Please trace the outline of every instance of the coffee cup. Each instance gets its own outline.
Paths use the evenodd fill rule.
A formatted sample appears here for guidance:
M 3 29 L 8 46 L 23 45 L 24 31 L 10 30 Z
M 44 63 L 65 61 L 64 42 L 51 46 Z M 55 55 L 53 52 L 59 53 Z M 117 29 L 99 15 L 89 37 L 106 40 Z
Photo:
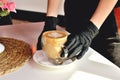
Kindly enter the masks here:
M 54 30 L 50 30 L 52 31 L 47 31 L 43 33 L 42 38 L 42 49 L 43 49 L 50 60 L 54 60 L 58 58 L 60 58 L 61 53 L 62 49 L 62 46 L 63 48 L 66 41 L 67 41 L 68 33 L 64 31 Z

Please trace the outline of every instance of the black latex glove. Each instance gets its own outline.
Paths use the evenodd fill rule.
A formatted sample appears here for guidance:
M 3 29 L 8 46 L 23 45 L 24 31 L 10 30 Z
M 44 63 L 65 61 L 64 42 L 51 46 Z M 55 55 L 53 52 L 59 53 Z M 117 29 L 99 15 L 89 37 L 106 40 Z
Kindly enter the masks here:
M 58 21 L 56 17 L 48 16 L 45 18 L 45 24 L 44 28 L 42 32 L 38 38 L 37 46 L 37 50 L 41 50 L 42 48 L 41 40 L 42 34 L 46 31 L 52 30 L 56 30 L 56 26 Z
M 85 53 L 88 49 L 90 45 L 92 40 L 98 33 L 99 32 L 97 27 L 91 22 L 89 21 L 86 25 L 81 27 L 77 27 L 77 29 L 68 28 L 67 31 L 71 33 L 68 37 L 66 44 L 65 42 L 65 47 L 63 49 L 61 56 L 64 57 L 66 53 L 68 58 L 77 57 L 75 58 L 80 59 Z

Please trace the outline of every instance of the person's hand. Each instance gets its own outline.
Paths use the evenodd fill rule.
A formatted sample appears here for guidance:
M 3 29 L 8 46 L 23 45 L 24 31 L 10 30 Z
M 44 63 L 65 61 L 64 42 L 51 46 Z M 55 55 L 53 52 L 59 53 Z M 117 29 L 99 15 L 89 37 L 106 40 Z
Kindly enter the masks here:
M 91 22 L 90 21 L 84 26 L 81 27 L 83 28 L 79 28 L 79 27 L 76 29 L 74 29 L 70 28 L 66 29 L 69 33 L 70 31 L 70 36 L 69 34 L 66 44 L 65 42 L 65 46 L 62 50 L 61 57 L 65 57 L 66 53 L 68 58 L 77 57 L 75 58 L 79 59 L 85 54 L 89 47 L 92 41 L 92 40 L 98 33 L 99 32 L 97 27 Z
M 37 46 L 37 50 L 41 50 L 42 48 L 41 40 L 42 36 L 42 34 L 46 31 L 52 30 L 56 30 L 57 21 L 58 23 L 57 17 L 47 16 L 45 19 L 45 24 L 42 32 L 38 38 Z

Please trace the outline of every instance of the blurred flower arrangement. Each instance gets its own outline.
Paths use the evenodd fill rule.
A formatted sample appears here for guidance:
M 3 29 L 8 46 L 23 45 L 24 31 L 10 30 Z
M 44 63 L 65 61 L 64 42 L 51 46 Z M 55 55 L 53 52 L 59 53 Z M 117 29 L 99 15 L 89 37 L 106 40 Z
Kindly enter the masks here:
M 9 15 L 10 12 L 16 12 L 15 7 L 16 9 L 16 5 L 15 2 L 14 2 L 7 0 L 0 0 L 0 17 L 6 16 Z

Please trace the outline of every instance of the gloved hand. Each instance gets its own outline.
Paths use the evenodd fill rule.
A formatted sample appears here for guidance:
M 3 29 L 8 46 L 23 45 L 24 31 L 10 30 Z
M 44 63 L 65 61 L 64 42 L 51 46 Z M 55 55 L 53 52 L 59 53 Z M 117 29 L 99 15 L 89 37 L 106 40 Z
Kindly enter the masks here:
M 57 17 L 47 16 L 45 19 L 45 23 L 44 28 L 42 32 L 38 38 L 37 46 L 37 50 L 38 50 L 42 49 L 41 38 L 42 38 L 42 34 L 46 31 L 52 30 L 56 30 L 56 26 L 58 21 Z
M 98 33 L 99 32 L 97 27 L 91 22 L 89 21 L 86 25 L 81 27 L 77 27 L 77 29 L 73 28 L 69 28 L 69 26 L 66 30 L 71 33 L 70 34 L 70 36 L 69 34 L 66 44 L 65 42 L 65 46 L 62 50 L 61 57 L 65 57 L 65 55 L 66 53 L 68 58 L 77 57 L 75 58 L 79 59 L 85 54 L 89 47 L 92 41 L 92 40 Z

